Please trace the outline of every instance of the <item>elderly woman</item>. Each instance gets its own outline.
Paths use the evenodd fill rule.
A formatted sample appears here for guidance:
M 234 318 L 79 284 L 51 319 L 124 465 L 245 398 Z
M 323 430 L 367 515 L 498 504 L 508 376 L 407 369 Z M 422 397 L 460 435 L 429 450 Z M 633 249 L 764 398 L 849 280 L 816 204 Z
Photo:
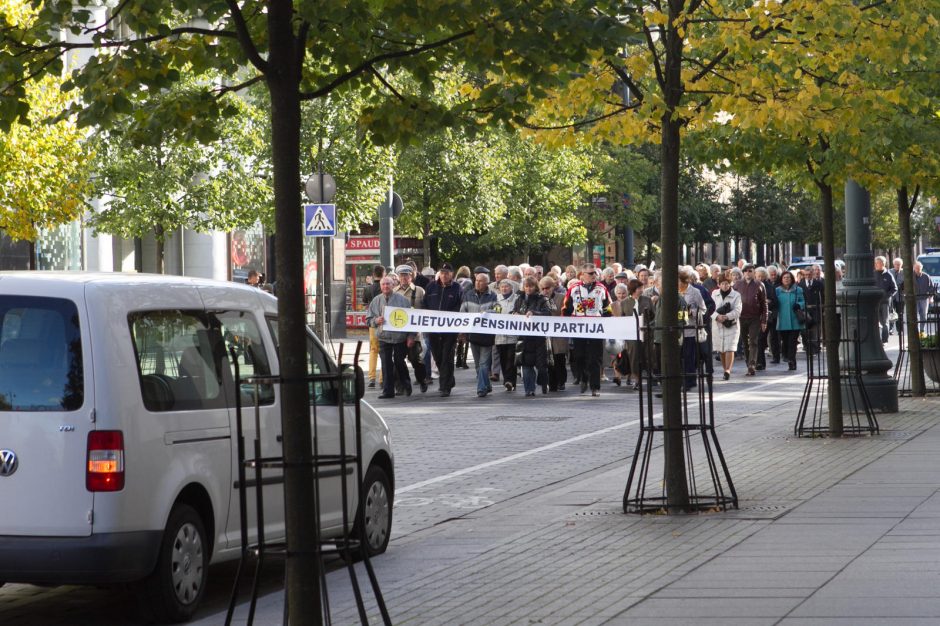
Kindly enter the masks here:
M 724 372 L 723 376 L 724 380 L 728 380 L 732 369 L 740 332 L 738 321 L 742 308 L 742 301 L 739 293 L 733 289 L 733 274 L 729 271 L 721 274 L 718 280 L 718 288 L 711 293 L 717 307 L 712 315 L 713 332 L 712 336 L 714 348 L 719 354 Z
M 704 300 L 700 292 L 692 286 L 693 279 L 686 270 L 680 269 L 678 279 L 679 310 L 674 312 L 663 311 L 661 299 L 657 299 L 655 310 L 655 324 L 660 328 L 654 332 L 654 341 L 660 345 L 665 337 L 663 329 L 679 324 L 683 327 L 682 331 L 681 351 L 684 376 L 683 387 L 687 390 L 697 386 L 696 371 L 698 350 L 697 331 L 706 308 Z M 660 391 L 656 396 L 662 396 Z
M 612 313 L 614 317 L 629 317 L 639 319 L 641 315 L 639 299 L 642 298 L 642 285 L 638 280 L 634 279 L 627 284 L 618 284 L 614 290 L 615 300 L 612 304 Z M 619 386 L 621 377 L 627 377 L 627 382 L 632 385 L 632 389 L 638 389 L 639 385 L 640 369 L 639 358 L 640 352 L 638 340 L 626 340 L 624 350 L 619 354 L 615 364 L 615 372 L 614 383 Z M 634 289 L 631 294 L 631 285 Z
M 565 269 L 565 274 L 563 278 L 566 287 L 570 288 L 572 286 L 571 281 L 578 279 L 578 272 L 577 268 L 573 265 L 568 265 Z
M 654 314 L 654 306 L 650 298 L 643 295 L 644 285 L 637 279 L 631 279 L 628 284 L 631 299 L 635 302 L 633 311 L 638 318 L 639 329 L 643 331 Z M 642 343 L 639 339 L 626 341 L 626 349 L 630 363 L 631 372 L 633 376 L 633 390 L 639 390 L 639 381 L 643 367 L 649 368 L 649 364 L 646 358 Z
M 547 354 L 545 336 L 523 336 L 521 362 L 525 395 L 530 398 L 536 396 L 535 389 L 537 384 L 541 386 L 543 394 L 547 394 L 548 388 Z M 551 315 L 546 297 L 539 293 L 539 287 L 538 282 L 534 276 L 527 276 L 523 282 L 524 295 L 515 301 L 513 313 L 529 317 Z
M 686 267 L 680 270 L 678 286 L 680 295 L 686 306 L 685 328 L 683 332 L 682 355 L 684 372 L 686 373 L 685 388 L 689 389 L 696 386 L 696 369 L 699 351 L 698 346 L 697 328 L 703 325 L 703 316 L 707 309 L 704 299 L 700 291 L 693 286 L 696 278 L 694 269 Z
M 550 391 L 564 391 L 567 380 L 567 357 L 570 340 L 566 337 L 551 337 L 549 341 L 551 349 L 551 356 L 549 360 L 548 375 L 548 386 Z M 546 298 L 551 315 L 560 317 L 565 295 L 564 291 L 557 291 L 557 282 L 551 274 L 542 278 L 539 282 L 540 291 Z
M 503 380 L 506 391 L 515 391 L 517 379 L 517 370 L 515 362 L 515 349 L 518 337 L 510 335 L 495 335 L 495 347 L 499 353 Z M 513 282 L 508 279 L 504 279 L 499 282 L 499 293 L 497 297 L 497 301 L 489 306 L 489 310 L 507 315 L 512 313 L 519 295 L 514 289 Z
M 797 339 L 801 331 L 805 329 L 805 325 L 798 319 L 797 309 L 805 311 L 806 304 L 802 288 L 796 285 L 792 273 L 785 271 L 781 275 L 780 284 L 775 290 L 779 308 L 776 326 L 781 337 L 782 355 L 787 361 L 789 370 L 796 370 L 796 359 Z

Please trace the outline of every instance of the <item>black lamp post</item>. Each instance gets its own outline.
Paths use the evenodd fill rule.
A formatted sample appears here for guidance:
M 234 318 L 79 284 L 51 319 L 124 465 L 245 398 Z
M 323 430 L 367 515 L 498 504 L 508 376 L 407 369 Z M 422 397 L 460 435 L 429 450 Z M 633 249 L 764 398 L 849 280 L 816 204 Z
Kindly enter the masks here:
M 898 393 L 897 382 L 887 372 L 894 365 L 886 354 L 880 337 L 878 307 L 886 296 L 883 290 L 876 285 L 874 274 L 874 258 L 871 241 L 871 208 L 869 192 L 852 180 L 848 180 L 845 187 L 846 251 L 845 256 L 847 275 L 842 282 L 843 288 L 837 295 L 843 307 L 844 325 L 851 337 L 854 331 L 858 331 L 862 378 L 873 409 L 884 412 L 898 412 Z M 855 364 L 854 352 L 841 357 L 849 356 L 849 364 Z

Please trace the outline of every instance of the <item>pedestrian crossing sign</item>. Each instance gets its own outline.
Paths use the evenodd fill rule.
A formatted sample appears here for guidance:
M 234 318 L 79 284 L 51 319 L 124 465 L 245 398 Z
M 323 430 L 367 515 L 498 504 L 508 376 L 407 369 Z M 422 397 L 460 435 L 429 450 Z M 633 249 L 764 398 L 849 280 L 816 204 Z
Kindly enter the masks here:
M 313 237 L 331 237 L 335 236 L 336 230 L 336 219 L 335 204 L 304 204 L 304 210 L 305 218 L 304 222 L 305 226 L 305 235 Z

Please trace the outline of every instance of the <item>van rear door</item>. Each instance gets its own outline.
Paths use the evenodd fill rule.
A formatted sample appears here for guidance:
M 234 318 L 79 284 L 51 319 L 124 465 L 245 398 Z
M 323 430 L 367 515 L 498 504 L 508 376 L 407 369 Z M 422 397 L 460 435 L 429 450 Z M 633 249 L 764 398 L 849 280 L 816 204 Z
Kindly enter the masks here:
M 0 281 L 0 504 L 0 535 L 89 536 L 92 529 L 93 494 L 86 489 L 87 441 L 94 424 L 94 404 L 89 341 L 81 283 L 56 283 L 56 297 L 48 297 L 48 282 L 7 278 Z

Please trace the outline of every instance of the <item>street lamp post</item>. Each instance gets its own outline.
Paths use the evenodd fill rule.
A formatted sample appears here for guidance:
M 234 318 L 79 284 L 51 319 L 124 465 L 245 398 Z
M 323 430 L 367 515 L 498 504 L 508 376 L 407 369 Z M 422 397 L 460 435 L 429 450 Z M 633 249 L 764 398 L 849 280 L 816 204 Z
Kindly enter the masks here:
M 848 180 L 845 187 L 846 252 L 845 256 L 847 275 L 843 281 L 843 288 L 839 293 L 845 319 L 845 326 L 849 333 L 858 332 L 862 379 L 873 409 L 889 412 L 898 412 L 898 394 L 897 381 L 886 373 L 894 365 L 884 351 L 879 330 L 878 306 L 885 295 L 884 291 L 876 285 L 873 268 L 874 258 L 871 241 L 871 209 L 869 192 L 854 181 Z M 853 352 L 845 356 L 854 368 L 855 356 Z
M 331 272 L 332 238 L 326 237 L 318 237 L 316 244 L 317 273 L 316 286 L 317 295 L 314 324 L 316 335 L 326 344 L 329 330 L 329 314 L 331 305 L 329 295 L 332 279 Z M 305 192 L 309 201 L 313 203 L 322 204 L 332 202 L 336 192 L 336 183 L 332 176 L 323 171 L 322 162 L 318 162 L 318 172 L 308 177 L 305 187 Z

